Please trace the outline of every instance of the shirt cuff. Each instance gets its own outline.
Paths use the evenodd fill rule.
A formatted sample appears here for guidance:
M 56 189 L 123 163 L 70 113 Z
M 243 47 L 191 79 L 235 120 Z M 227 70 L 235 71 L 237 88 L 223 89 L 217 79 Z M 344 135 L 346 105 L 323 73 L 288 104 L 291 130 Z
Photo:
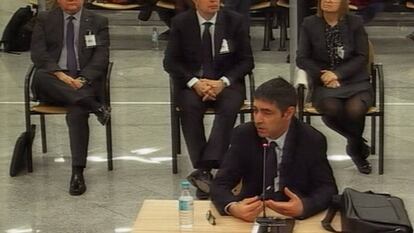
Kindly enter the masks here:
M 231 202 L 225 206 L 224 211 L 226 214 L 231 215 L 231 213 L 229 211 L 229 207 L 233 204 L 237 204 L 237 202 Z
M 199 79 L 195 77 L 194 77 L 189 81 L 187 82 L 187 86 L 188 88 L 192 88 L 192 87 L 195 83 L 199 81 Z
M 226 77 L 224 76 L 219 79 L 222 80 L 225 85 L 225 87 L 227 87 L 231 85 L 230 80 Z

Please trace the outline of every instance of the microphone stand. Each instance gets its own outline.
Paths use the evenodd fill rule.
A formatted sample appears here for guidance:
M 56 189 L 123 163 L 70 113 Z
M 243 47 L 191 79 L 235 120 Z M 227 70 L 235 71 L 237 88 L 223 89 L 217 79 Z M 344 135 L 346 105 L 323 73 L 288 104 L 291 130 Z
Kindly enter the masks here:
M 261 197 L 263 204 L 263 215 L 262 217 L 258 217 L 257 216 L 256 221 L 259 225 L 258 233 L 280 233 L 284 232 L 282 230 L 288 226 L 284 220 L 284 219 L 269 217 L 267 217 L 266 212 L 265 202 L 266 198 L 265 199 L 266 191 L 266 164 L 267 152 L 269 148 L 269 144 L 265 138 L 262 143 L 263 151 L 263 166 L 262 193 Z

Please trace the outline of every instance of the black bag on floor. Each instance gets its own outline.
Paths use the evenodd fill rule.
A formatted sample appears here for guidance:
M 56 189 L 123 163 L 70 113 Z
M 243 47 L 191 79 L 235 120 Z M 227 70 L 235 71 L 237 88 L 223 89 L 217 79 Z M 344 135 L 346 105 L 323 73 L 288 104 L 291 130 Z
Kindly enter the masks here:
M 331 232 L 362 233 L 391 233 L 395 232 L 402 233 L 412 233 L 413 231 L 410 221 L 403 202 L 400 198 L 386 194 L 381 194 L 370 192 L 360 192 L 350 188 L 345 188 L 343 194 L 334 196 L 332 204 L 322 222 L 322 226 L 327 230 Z M 338 209 L 341 214 L 341 221 L 342 231 L 337 231 L 332 228 L 331 223 Z
M 7 24 L 5 28 L 0 42 L 3 46 L 3 50 L 6 52 L 13 52 L 28 51 L 30 48 L 31 38 L 35 23 L 35 15 L 32 11 L 30 6 L 25 6 L 27 7 L 22 7 L 17 10 L 13 15 Z
M 18 175 L 18 173 L 25 169 L 27 160 L 27 155 L 29 147 L 30 145 L 31 147 L 35 134 L 35 125 L 31 125 L 31 132 L 29 136 L 29 132 L 25 132 L 21 133 L 21 134 L 16 141 L 11 161 L 9 173 L 11 177 L 14 177 Z

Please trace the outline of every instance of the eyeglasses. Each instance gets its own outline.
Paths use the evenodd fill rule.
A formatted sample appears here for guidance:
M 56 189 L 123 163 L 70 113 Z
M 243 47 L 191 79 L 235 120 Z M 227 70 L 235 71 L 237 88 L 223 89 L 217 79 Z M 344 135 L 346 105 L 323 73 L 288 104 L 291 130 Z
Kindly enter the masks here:
M 216 217 L 212 214 L 211 210 L 208 210 L 206 214 L 206 218 L 208 222 L 212 225 L 216 225 Z

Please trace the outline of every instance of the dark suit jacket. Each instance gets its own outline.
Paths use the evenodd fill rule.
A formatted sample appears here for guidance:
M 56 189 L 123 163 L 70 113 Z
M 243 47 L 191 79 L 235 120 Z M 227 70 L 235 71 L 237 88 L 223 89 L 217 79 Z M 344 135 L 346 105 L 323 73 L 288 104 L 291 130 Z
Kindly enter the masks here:
M 347 15 L 338 23 L 341 31 L 344 44 L 344 61 L 333 72 L 338 76 L 340 83 L 344 85 L 363 82 L 369 79 L 367 68 L 368 58 L 368 41 L 367 34 L 363 26 L 363 22 L 360 17 L 352 15 Z M 321 73 L 320 71 L 325 69 L 329 70 L 329 57 L 326 44 L 325 31 L 326 23 L 323 18 L 314 15 L 306 18 L 302 24 L 296 61 L 298 67 L 306 71 L 313 81 L 313 85 L 318 86 L 324 86 L 320 79 Z
M 332 195 L 337 194 L 337 186 L 330 166 L 328 162 L 326 153 L 327 147 L 325 136 L 310 126 L 300 122 L 295 117 L 291 123 L 285 141 L 280 169 L 280 181 L 279 179 L 280 190 L 287 187 L 298 195 L 302 200 L 304 207 L 304 214 L 299 218 L 305 218 L 315 214 L 328 207 L 331 201 Z M 263 163 L 263 154 L 262 139 L 258 135 L 255 127 L 253 123 L 247 123 L 239 126 L 234 129 L 230 147 L 221 166 L 221 167 L 211 185 L 211 197 L 214 204 L 221 214 L 225 214 L 224 209 L 228 203 L 238 201 L 248 197 L 258 196 L 262 193 Z M 242 179 L 242 188 L 239 196 L 234 196 L 231 191 L 238 183 Z M 280 195 L 275 195 L 272 199 L 282 200 L 287 198 Z
M 253 59 L 247 27 L 244 23 L 243 17 L 235 12 L 220 10 L 217 16 L 215 27 L 214 41 L 215 47 L 214 67 L 217 75 L 216 79 L 226 76 L 230 80 L 232 88 L 240 88 L 244 83 L 244 76 L 254 68 Z M 186 84 L 192 77 L 198 77 L 197 73 L 201 68 L 202 61 L 201 36 L 200 28 L 197 16 L 195 10 L 190 10 L 176 16 L 173 20 L 167 48 L 165 52 L 164 67 L 173 79 L 175 85 L 179 88 L 186 88 Z M 227 40 L 230 52 L 223 54 L 219 54 L 223 39 Z
M 88 79 L 93 82 L 100 79 L 106 73 L 106 69 L 109 61 L 109 43 L 108 22 L 107 18 L 98 15 L 83 8 L 79 30 L 79 42 L 77 46 L 80 70 L 80 75 Z M 64 25 L 63 12 L 59 7 L 49 12 L 43 12 L 38 15 L 37 22 L 32 35 L 31 54 L 32 60 L 37 68 L 48 72 L 52 72 L 61 70 L 58 64 L 63 45 L 64 29 Z M 95 35 L 97 46 L 93 48 L 87 48 L 84 37 L 89 32 Z

